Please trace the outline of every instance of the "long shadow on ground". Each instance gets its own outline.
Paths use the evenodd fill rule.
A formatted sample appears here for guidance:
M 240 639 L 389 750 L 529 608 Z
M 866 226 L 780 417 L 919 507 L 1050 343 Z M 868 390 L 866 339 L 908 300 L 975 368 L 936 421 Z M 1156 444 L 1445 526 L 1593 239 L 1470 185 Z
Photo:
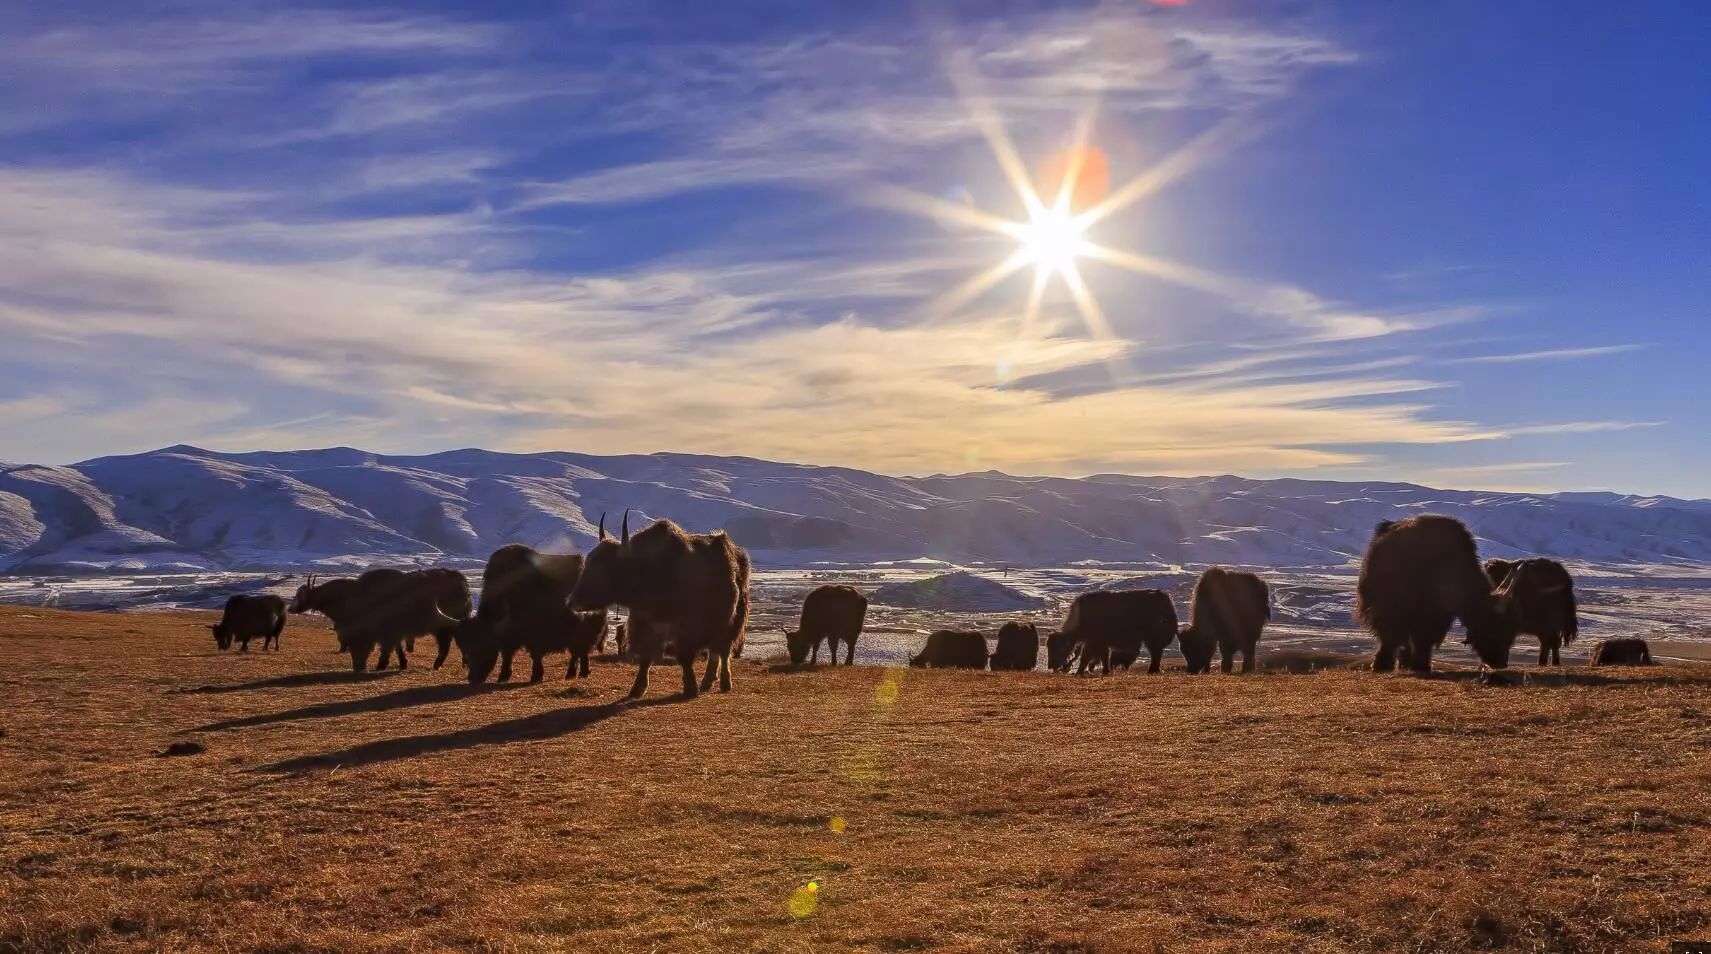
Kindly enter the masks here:
M 629 710 L 686 701 L 681 695 L 648 698 L 637 701 L 616 701 L 594 705 L 558 709 L 469 729 L 375 741 L 332 752 L 288 759 L 258 768 L 261 772 L 292 773 L 321 768 L 361 766 L 435 753 L 510 742 L 546 740 L 577 732 Z
M 208 732 L 264 725 L 281 722 L 333 717 L 368 712 L 386 711 L 453 700 L 518 687 L 521 683 L 472 685 L 465 683 L 447 683 L 408 688 L 376 696 L 319 703 L 281 712 L 260 714 L 219 721 L 184 731 L 189 732 Z
M 278 688 L 362 683 L 399 675 L 399 670 L 354 672 L 349 670 L 335 670 L 293 674 L 268 678 L 242 683 L 204 685 L 171 690 L 176 693 L 201 694 L 214 694 Z

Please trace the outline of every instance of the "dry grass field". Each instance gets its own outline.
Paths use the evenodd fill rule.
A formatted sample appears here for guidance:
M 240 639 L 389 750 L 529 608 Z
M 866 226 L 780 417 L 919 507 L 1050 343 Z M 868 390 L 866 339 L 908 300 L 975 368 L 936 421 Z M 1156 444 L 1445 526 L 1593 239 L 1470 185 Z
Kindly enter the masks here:
M 645 703 L 621 704 L 631 670 L 608 662 L 588 682 L 564 682 L 560 665 L 543 685 L 469 689 L 456 669 L 352 678 L 325 633 L 294 619 L 278 655 L 215 653 L 198 614 L 89 615 L 6 607 L 0 620 L 0 950 L 295 951 L 1462 951 L 1665 951 L 1664 939 L 1711 935 L 1711 670 L 1672 665 L 1612 674 L 1573 667 L 1517 686 L 1484 686 L 1464 672 L 1426 680 L 1339 670 L 1306 675 L 1069 677 L 860 668 L 793 673 L 761 659 L 741 662 L 733 694 L 678 702 L 674 671 L 661 670 Z M 159 756 L 175 743 L 200 743 L 199 754 Z

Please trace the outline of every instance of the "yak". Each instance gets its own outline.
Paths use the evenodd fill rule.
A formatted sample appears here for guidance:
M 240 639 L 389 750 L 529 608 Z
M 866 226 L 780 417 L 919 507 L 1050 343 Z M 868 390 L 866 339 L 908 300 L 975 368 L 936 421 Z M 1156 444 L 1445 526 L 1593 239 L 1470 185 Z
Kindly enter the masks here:
M 1037 627 L 1033 622 L 1019 622 L 1013 621 L 1003 624 L 999 631 L 995 648 L 990 657 L 990 668 L 995 671 L 1032 671 L 1038 663 L 1040 643 Z
M 1242 673 L 1250 673 L 1255 669 L 1257 643 L 1270 614 L 1269 590 L 1265 582 L 1252 573 L 1215 566 L 1204 571 L 1197 580 L 1192 596 L 1190 624 L 1178 632 L 1180 645 L 1191 672 L 1210 671 L 1210 655 L 1206 648 L 1215 644 L 1220 654 L 1222 672 L 1231 673 L 1236 653 L 1243 655 Z M 1203 657 L 1205 665 L 1196 665 Z
M 237 641 L 242 652 L 247 652 L 249 641 L 258 636 L 263 638 L 263 652 L 271 645 L 277 651 L 279 647 L 279 636 L 286 624 L 285 601 L 277 595 L 261 594 L 257 595 L 234 595 L 227 600 L 220 623 L 208 626 L 214 636 L 218 649 L 224 651 Z
M 1378 524 L 1364 556 L 1357 584 L 1356 617 L 1379 639 L 1373 667 L 1376 671 L 1393 671 L 1399 659 L 1417 673 L 1429 672 L 1433 650 L 1441 644 L 1454 620 L 1460 619 L 1480 660 L 1493 668 L 1505 668 L 1516 633 L 1514 621 L 1501 607 L 1480 562 L 1474 537 L 1460 521 L 1448 516 L 1426 514 Z
M 919 668 L 952 668 L 985 669 L 987 664 L 987 648 L 984 636 L 980 632 L 941 630 L 930 634 L 922 651 L 909 660 L 909 666 Z
M 532 661 L 530 682 L 540 682 L 544 677 L 544 656 L 557 652 L 569 652 L 566 679 L 590 676 L 589 657 L 600 641 L 607 624 L 607 610 L 578 611 L 570 609 L 565 601 L 533 606 L 511 601 L 495 612 L 504 614 L 485 621 L 473 618 L 457 622 L 456 638 L 465 656 L 470 684 L 483 683 L 498 660 L 502 660 L 497 682 L 504 683 L 510 680 L 514 656 L 518 649 L 527 649 Z
M 1615 638 L 1601 641 L 1595 647 L 1590 660 L 1593 665 L 1648 665 L 1653 662 L 1647 641 L 1639 638 Z
M 1150 656 L 1149 673 L 1159 673 L 1163 652 L 1177 635 L 1178 619 L 1169 594 L 1157 588 L 1113 591 L 1093 591 L 1077 596 L 1071 605 L 1061 631 L 1064 638 L 1058 648 L 1060 655 L 1048 659 L 1052 668 L 1067 667 L 1068 647 L 1078 647 L 1080 659 L 1075 672 L 1083 675 L 1090 665 L 1102 668 L 1107 676 L 1114 665 L 1123 666 L 1138 658 L 1140 647 L 1144 645 Z
M 467 615 L 470 603 L 467 582 L 458 571 L 442 569 L 411 571 L 383 568 L 367 571 L 355 579 L 317 584 L 313 577 L 300 588 L 292 604 L 293 612 L 320 611 L 330 618 L 341 643 L 351 655 L 353 671 L 364 671 L 370 652 L 378 645 L 380 652 L 376 669 L 386 669 L 389 659 L 396 654 L 399 670 L 407 667 L 406 647 L 417 635 L 431 634 L 439 645 L 438 668 L 449 651 L 457 621 Z
M 1047 635 L 1044 641 L 1046 648 L 1048 670 L 1055 672 L 1067 672 L 1075 663 L 1079 653 L 1079 646 L 1071 636 L 1060 631 L 1053 631 Z
M 1499 599 L 1500 609 L 1512 613 L 1519 633 L 1536 635 L 1540 642 L 1539 665 L 1560 665 L 1560 647 L 1578 636 L 1577 609 L 1572 577 L 1562 563 L 1546 558 L 1535 557 L 1517 561 L 1494 558 L 1485 561 L 1484 568 Z
M 825 641 L 830 651 L 830 665 L 836 666 L 840 641 L 848 644 L 845 665 L 852 665 L 856 642 L 863 627 L 868 599 L 854 587 L 828 584 L 818 587 L 809 593 L 804 601 L 798 629 L 784 631 L 791 664 L 800 665 L 808 660 L 812 649 L 812 662 L 816 664 L 821 643 Z
M 542 553 L 522 544 L 508 544 L 491 553 L 484 570 L 480 601 L 474 616 L 456 623 L 453 637 L 464 657 L 470 683 L 485 681 L 497 660 L 503 658 L 499 681 L 509 680 L 514 655 L 526 646 L 535 660 L 535 679 L 539 680 L 542 667 L 540 656 L 547 652 L 562 651 L 590 642 L 579 630 L 589 623 L 569 616 L 567 601 L 581 574 L 584 562 L 583 555 Z M 573 666 L 578 661 L 573 649 Z
M 670 640 L 682 671 L 684 696 L 694 698 L 697 694 L 693 664 L 703 650 L 709 658 L 700 691 L 710 690 L 717 675 L 722 693 L 731 690 L 730 658 L 740 651 L 749 610 L 750 558 L 723 533 L 689 534 L 670 521 L 661 519 L 630 537 L 627 510 L 619 540 L 606 536 L 602 517 L 598 542 L 588 556 L 569 603 L 578 610 L 604 609 L 616 603 L 630 609 L 628 641 L 638 657 L 638 672 L 628 697 L 639 698 L 647 691 L 649 669 L 663 642 Z

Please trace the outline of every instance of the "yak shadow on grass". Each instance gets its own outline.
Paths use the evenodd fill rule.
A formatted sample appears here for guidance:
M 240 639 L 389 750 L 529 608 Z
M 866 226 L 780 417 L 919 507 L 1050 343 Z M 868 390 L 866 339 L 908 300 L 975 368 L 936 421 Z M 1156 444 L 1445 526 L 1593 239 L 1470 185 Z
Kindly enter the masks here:
M 323 702 L 275 713 L 265 713 L 224 720 L 184 731 L 189 732 L 209 732 L 264 725 L 281 722 L 333 717 L 370 712 L 380 712 L 456 700 L 517 687 L 520 683 L 494 684 L 441 683 L 404 689 L 371 697 Z
M 204 685 L 174 689 L 172 693 L 203 694 L 215 694 L 264 689 L 363 683 L 398 675 L 398 670 L 354 672 L 349 670 L 333 670 L 293 674 L 240 683 Z
M 578 707 L 561 708 L 478 727 L 439 733 L 378 740 L 327 753 L 297 757 L 259 767 L 257 771 L 281 774 L 288 774 L 320 769 L 353 767 L 481 746 L 551 739 L 577 732 L 629 710 L 688 701 L 681 695 L 653 697 L 635 701 L 623 700 Z

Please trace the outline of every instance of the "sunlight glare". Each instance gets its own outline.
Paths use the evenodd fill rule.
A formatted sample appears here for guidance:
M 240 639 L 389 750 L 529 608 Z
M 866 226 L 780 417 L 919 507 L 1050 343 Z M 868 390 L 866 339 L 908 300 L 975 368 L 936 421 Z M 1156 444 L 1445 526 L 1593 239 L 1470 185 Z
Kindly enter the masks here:
M 1063 274 L 1073 267 L 1075 258 L 1081 251 L 1084 243 L 1081 223 L 1069 213 L 1064 202 L 1049 208 L 1041 208 L 1034 212 L 1021 234 L 1022 247 L 1028 262 L 1045 274 Z

